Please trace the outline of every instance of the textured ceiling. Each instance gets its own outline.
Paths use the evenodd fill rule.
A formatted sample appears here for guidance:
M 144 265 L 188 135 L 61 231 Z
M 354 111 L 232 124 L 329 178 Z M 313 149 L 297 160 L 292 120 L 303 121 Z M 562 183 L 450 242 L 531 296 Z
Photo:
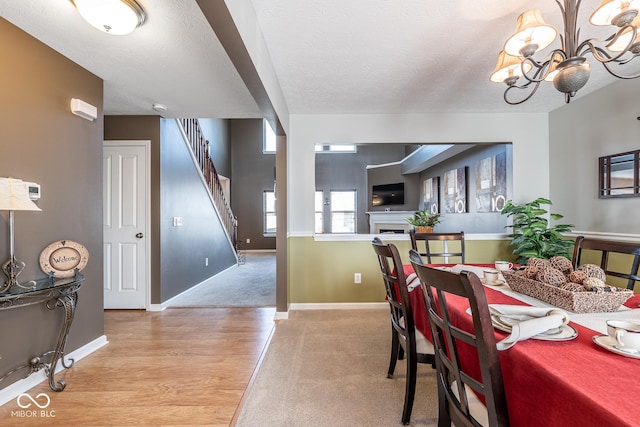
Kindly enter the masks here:
M 290 113 L 297 114 L 475 112 L 546 112 L 563 105 L 563 96 L 547 85 L 525 104 L 515 107 L 506 105 L 502 99 L 503 87 L 488 81 L 503 42 L 514 29 L 517 15 L 528 8 L 540 7 L 547 22 L 561 28 L 559 9 L 554 0 L 450 0 L 438 2 L 417 0 L 251 0 Z M 148 13 L 148 21 L 129 36 L 111 36 L 98 32 L 81 19 L 69 0 L 0 0 L 0 12 L 3 17 L 103 79 L 105 83 L 104 114 L 156 114 L 150 109 L 153 102 L 167 105 L 166 117 L 250 118 L 262 115 L 194 0 L 140 0 Z M 591 79 L 579 96 L 615 81 L 599 64 L 593 64 Z M 596 35 L 587 18 L 600 0 L 583 0 L 579 21 L 584 38 Z

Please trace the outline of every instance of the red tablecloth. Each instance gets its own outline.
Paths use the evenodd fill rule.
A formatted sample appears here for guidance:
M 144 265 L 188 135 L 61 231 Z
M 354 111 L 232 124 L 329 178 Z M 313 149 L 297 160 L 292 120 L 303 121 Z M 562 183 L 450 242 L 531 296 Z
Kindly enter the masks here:
M 571 322 L 571 324 L 578 332 L 578 338 L 568 341 L 544 341 L 531 339 L 520 342 L 508 350 L 500 352 L 500 358 L 511 426 L 569 427 L 574 426 L 640 426 L 640 405 L 636 400 L 640 392 L 640 359 L 633 359 L 614 354 L 596 345 L 591 338 L 599 333 Z M 417 287 L 410 293 L 416 326 L 425 336 L 430 337 L 427 314 L 421 288 Z M 455 317 L 452 321 L 472 332 L 472 318 L 466 312 L 468 305 L 465 300 L 452 298 L 449 303 Z M 525 305 L 522 302 L 489 288 L 484 288 L 489 303 Z M 640 295 L 636 295 L 624 305 L 637 309 Z M 410 264 L 403 267 L 407 274 L 414 273 Z M 496 338 L 500 340 L 507 335 L 496 330 Z

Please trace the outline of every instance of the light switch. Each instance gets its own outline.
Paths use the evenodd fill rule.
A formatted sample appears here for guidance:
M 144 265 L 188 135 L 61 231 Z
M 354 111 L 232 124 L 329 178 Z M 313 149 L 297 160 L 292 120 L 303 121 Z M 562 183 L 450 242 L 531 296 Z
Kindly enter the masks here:
M 173 217 L 173 226 L 175 227 L 179 227 L 183 225 L 183 218 L 181 217 Z

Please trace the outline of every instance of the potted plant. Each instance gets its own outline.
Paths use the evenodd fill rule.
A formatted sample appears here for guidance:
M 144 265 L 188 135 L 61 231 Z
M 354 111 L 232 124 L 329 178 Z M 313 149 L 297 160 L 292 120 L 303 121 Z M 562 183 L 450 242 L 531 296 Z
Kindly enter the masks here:
M 407 220 L 408 223 L 414 226 L 416 233 L 428 233 L 433 232 L 433 227 L 438 224 L 442 220 L 440 219 L 441 213 L 432 214 L 427 210 L 420 210 L 415 212 L 413 217 L 409 217 Z
M 573 224 L 558 224 L 553 226 L 549 226 L 549 220 L 545 217 L 548 211 L 540 206 L 553 204 L 550 200 L 543 198 L 538 198 L 530 202 L 522 204 L 515 204 L 509 199 L 500 213 L 512 218 L 512 224 L 505 227 L 512 228 L 513 233 L 508 236 L 512 238 L 511 245 L 516 247 L 512 252 L 518 255 L 517 262 L 524 265 L 528 259 L 533 257 L 538 258 L 548 259 L 554 256 L 563 256 L 570 259 L 570 251 L 573 245 L 573 241 L 564 239 L 561 233 L 570 232 Z M 556 213 L 549 213 L 550 220 L 560 220 L 564 216 Z

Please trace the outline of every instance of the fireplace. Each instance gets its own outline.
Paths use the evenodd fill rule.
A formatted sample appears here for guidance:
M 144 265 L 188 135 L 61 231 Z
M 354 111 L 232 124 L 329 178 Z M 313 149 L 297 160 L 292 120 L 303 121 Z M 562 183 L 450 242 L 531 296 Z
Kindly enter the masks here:
M 366 213 L 369 215 L 370 234 L 389 233 L 408 233 L 410 229 L 410 226 L 406 220 L 413 215 L 414 211 L 375 211 Z

